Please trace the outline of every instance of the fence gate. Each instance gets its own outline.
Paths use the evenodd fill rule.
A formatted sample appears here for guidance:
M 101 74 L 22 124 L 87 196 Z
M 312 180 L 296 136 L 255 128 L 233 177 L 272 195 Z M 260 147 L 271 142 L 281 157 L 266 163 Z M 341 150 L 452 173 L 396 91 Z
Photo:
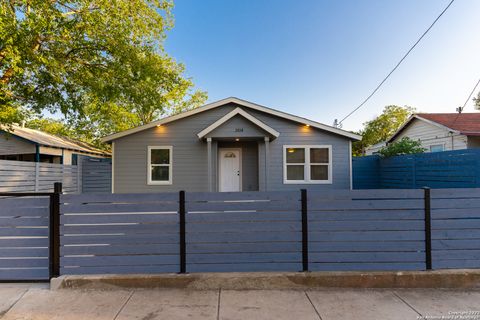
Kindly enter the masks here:
M 51 201 L 53 203 L 54 197 L 54 193 L 0 193 L 0 282 L 5 281 L 30 281 L 49 280 L 51 268 L 49 264 L 50 250 L 49 240 L 50 228 Z
M 82 193 L 111 193 L 112 187 L 112 164 L 111 159 L 104 159 L 81 156 L 81 163 L 82 171 L 81 173 Z

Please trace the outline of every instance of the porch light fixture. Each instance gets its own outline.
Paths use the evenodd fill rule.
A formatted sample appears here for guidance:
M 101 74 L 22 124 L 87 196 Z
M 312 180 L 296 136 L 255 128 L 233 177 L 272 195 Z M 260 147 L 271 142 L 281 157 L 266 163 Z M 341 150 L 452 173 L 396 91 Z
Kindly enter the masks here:
M 241 140 L 238 138 L 236 138 L 235 141 L 237 141 L 237 142 Z
M 159 124 L 155 126 L 160 127 L 161 127 L 161 124 Z
M 309 124 L 305 124 L 306 127 L 310 127 L 310 125 Z

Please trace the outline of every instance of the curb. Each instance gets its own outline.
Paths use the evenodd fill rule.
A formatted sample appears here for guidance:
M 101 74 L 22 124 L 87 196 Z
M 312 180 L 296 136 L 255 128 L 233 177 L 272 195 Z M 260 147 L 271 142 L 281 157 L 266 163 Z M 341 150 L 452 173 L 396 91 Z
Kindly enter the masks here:
M 51 279 L 51 290 L 66 289 L 90 289 L 111 290 L 129 288 L 168 288 L 202 290 L 214 290 L 218 289 L 235 290 L 266 290 L 270 289 L 280 290 L 285 289 L 296 290 L 322 288 L 446 288 L 470 289 L 480 288 L 480 270 L 476 269 L 457 270 L 414 271 L 396 272 L 308 272 L 304 273 L 282 272 L 228 273 L 159 274 L 148 275 L 144 274 L 118 275 L 69 275 Z

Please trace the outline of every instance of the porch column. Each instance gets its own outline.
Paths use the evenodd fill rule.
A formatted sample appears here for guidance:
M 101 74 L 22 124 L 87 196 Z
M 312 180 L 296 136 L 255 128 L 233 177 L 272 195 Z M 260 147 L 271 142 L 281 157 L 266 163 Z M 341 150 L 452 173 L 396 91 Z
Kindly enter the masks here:
M 211 192 L 213 191 L 212 186 L 212 138 L 207 138 L 207 163 L 208 187 L 208 191 Z
M 269 171 L 269 145 L 270 139 L 269 137 L 265 137 L 264 139 L 265 143 L 265 165 L 264 170 L 265 176 L 264 180 L 265 186 L 265 191 L 268 191 L 269 189 L 268 185 Z

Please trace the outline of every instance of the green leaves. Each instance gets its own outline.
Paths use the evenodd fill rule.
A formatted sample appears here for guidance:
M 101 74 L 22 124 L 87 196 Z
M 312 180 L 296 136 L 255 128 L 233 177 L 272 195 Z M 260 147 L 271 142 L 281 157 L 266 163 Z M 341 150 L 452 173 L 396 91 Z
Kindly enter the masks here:
M 353 153 L 358 156 L 363 154 L 363 150 L 367 147 L 386 140 L 395 133 L 408 118 L 412 114 L 414 113 L 415 109 L 411 107 L 403 107 L 392 105 L 390 105 L 385 107 L 381 115 L 370 121 L 364 123 L 364 129 L 358 133 L 362 136 L 362 140 L 353 144 Z
M 410 154 L 421 153 L 425 151 L 425 148 L 421 147 L 421 142 L 413 140 L 407 137 L 404 137 L 397 142 L 391 143 L 379 150 L 379 154 L 384 157 L 389 157 L 399 155 Z
M 37 112 L 47 111 L 63 113 L 66 122 L 73 127 L 80 124 L 95 128 L 94 137 L 151 121 L 165 114 L 194 106 L 205 101 L 207 94 L 193 91 L 193 82 L 183 75 L 185 68 L 165 53 L 163 47 L 165 32 L 173 26 L 172 1 L 166 0 L 74 0 L 66 1 L 25 0 L 21 1 L 1 1 L 0 6 L 0 92 L 2 108 L 24 106 Z M 0 121 L 13 121 L 11 117 L 6 117 Z

